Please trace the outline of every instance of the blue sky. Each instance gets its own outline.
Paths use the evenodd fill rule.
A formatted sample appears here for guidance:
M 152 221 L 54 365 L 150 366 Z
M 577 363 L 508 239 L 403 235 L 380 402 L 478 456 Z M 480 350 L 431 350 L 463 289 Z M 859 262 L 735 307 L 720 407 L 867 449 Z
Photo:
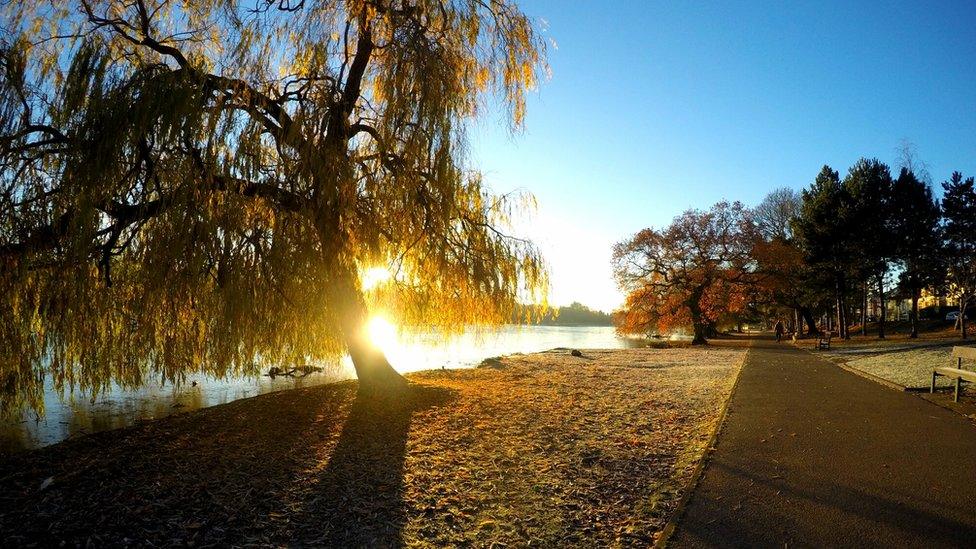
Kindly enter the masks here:
M 913 141 L 938 186 L 953 170 L 976 173 L 976 2 L 885 3 L 872 6 L 859 2 L 776 3 L 608 2 L 525 0 L 520 3 L 526 14 L 545 20 L 552 76 L 529 100 L 526 132 L 512 137 L 497 112 L 472 127 L 472 158 L 496 192 L 520 188 L 533 192 L 541 205 L 533 223 L 524 230 L 539 242 L 551 263 L 554 303 L 577 301 L 608 310 L 622 299 L 612 281 L 609 261 L 611 244 L 644 227 L 666 225 L 674 216 L 691 207 L 703 208 L 723 198 L 755 204 L 773 187 L 806 187 L 826 162 L 843 174 L 857 158 L 868 155 L 894 165 L 901 140 Z

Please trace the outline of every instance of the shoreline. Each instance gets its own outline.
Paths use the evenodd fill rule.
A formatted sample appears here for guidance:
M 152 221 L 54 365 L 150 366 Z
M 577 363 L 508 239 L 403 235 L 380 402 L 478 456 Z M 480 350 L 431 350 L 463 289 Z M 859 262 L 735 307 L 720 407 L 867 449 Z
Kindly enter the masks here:
M 100 395 L 92 402 L 87 394 L 79 390 L 63 399 L 47 384 L 44 394 L 46 415 L 37 420 L 30 411 L 0 419 L 0 455 L 50 445 L 67 439 L 131 425 L 139 421 L 156 419 L 275 391 L 326 384 L 355 378 L 354 370 L 346 357 L 334 363 L 317 363 L 325 370 L 301 380 L 281 377 L 275 379 L 264 376 L 265 366 L 255 375 L 232 374 L 225 378 L 214 378 L 201 373 L 189 375 L 181 386 L 154 381 L 140 388 L 126 389 L 113 384 L 107 393 Z M 476 367 L 485 358 L 513 352 L 540 352 L 557 346 L 594 347 L 626 347 L 629 343 L 616 337 L 611 327 L 516 326 L 512 325 L 488 331 L 470 331 L 466 334 L 443 342 L 433 333 L 400 336 L 394 347 L 386 349 L 392 362 L 404 373 L 429 369 Z

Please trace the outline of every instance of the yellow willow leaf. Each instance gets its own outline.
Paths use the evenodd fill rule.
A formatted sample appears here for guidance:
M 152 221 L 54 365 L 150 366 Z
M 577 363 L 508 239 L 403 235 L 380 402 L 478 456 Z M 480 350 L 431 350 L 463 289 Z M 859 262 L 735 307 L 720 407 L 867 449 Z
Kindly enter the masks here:
M 404 21 L 364 3 L 315 2 L 295 13 L 245 18 L 230 1 L 168 2 L 153 16 L 148 33 L 179 49 L 201 78 L 187 78 L 173 60 L 106 28 L 94 29 L 77 0 L 67 0 L 65 9 L 47 11 L 23 2 L 23 22 L 50 21 L 50 27 L 94 36 L 91 65 L 80 56 L 80 38 L 59 39 L 22 53 L 28 58 L 29 101 L 44 105 L 74 89 L 83 94 L 66 133 L 84 129 L 92 139 L 46 154 L 11 190 L 51 216 L 19 214 L 15 224 L 31 235 L 68 211 L 68 228 L 54 247 L 19 256 L 23 268 L 0 276 L 0 312 L 13 329 L 0 331 L 0 380 L 25 364 L 88 390 L 146 379 L 180 379 L 197 370 L 222 375 L 264 360 L 333 361 L 355 343 L 344 324 L 368 314 L 368 307 L 402 311 L 404 322 L 455 331 L 465 324 L 507 321 L 524 296 L 545 296 L 548 284 L 541 252 L 495 233 L 522 205 L 497 200 L 469 164 L 465 129 L 488 93 L 496 93 L 517 126 L 524 120 L 524 91 L 533 81 L 543 45 L 516 6 L 503 2 L 414 3 L 417 17 L 431 25 L 422 35 L 399 31 Z M 105 270 L 100 252 L 110 221 L 93 204 L 118 204 L 147 217 L 126 228 Z M 370 22 L 374 49 L 363 72 L 361 94 L 337 112 L 357 50 L 363 17 Z M 363 297 L 356 265 L 397 264 L 397 284 Z M 37 381 L 19 377 L 13 385 L 0 387 L 0 401 L 40 407 Z M 322 146 L 333 122 L 372 128 L 348 141 Z M 143 32 L 131 2 L 98 3 L 108 14 Z M 37 108 L 38 123 L 62 124 L 47 108 Z M 22 24 L 28 42 L 49 32 L 48 24 L 34 29 Z M 285 89 L 285 80 L 295 74 L 309 79 Z M 245 181 L 243 185 L 216 185 L 223 178 Z M 100 62 L 111 78 L 92 76 Z M 16 360 L 5 361 L 10 349 L 22 350 Z
M 490 79 L 490 70 L 486 67 L 483 66 L 478 68 L 476 75 L 476 83 L 477 87 L 481 90 L 485 89 Z

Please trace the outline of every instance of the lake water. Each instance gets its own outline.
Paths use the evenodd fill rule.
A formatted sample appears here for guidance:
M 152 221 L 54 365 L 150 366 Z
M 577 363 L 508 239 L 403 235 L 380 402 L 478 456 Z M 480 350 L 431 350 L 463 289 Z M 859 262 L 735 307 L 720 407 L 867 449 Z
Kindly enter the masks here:
M 86 395 L 75 393 L 61 397 L 49 387 L 45 394 L 45 416 L 39 419 L 28 413 L 19 418 L 0 420 L 0 453 L 49 445 L 71 437 L 127 426 L 139 421 L 220 404 L 273 391 L 331 383 L 354 377 L 351 361 L 347 359 L 301 379 L 261 376 L 217 379 L 203 375 L 190 375 L 186 383 L 177 387 L 170 384 L 152 384 L 136 390 L 113 388 L 93 401 Z M 635 345 L 633 340 L 617 337 L 612 327 L 507 326 L 489 331 L 467 333 L 448 340 L 436 333 L 411 336 L 380 332 L 377 342 L 397 369 L 402 372 L 439 368 L 462 368 L 475 366 L 486 358 L 508 354 L 537 352 L 558 347 L 575 348 L 623 348 Z

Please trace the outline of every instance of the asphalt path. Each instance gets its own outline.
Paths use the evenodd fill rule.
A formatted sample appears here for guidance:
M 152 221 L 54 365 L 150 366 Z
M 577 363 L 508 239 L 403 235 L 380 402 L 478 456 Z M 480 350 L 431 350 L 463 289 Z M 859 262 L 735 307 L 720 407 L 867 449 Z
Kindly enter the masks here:
M 848 372 L 827 361 L 787 343 L 759 340 L 750 347 L 714 451 L 668 545 L 672 547 L 789 546 L 976 547 L 976 424 L 965 417 L 910 394 L 899 392 Z

